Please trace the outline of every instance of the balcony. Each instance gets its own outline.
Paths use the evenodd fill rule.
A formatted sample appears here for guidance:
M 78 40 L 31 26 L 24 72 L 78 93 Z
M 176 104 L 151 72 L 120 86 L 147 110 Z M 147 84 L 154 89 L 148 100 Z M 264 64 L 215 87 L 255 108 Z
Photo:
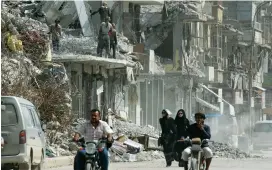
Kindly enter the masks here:
M 223 67 L 222 61 L 221 63 L 220 61 L 217 57 L 216 55 L 210 55 L 210 57 L 205 57 L 204 64 L 204 66 L 211 66 L 215 68 L 213 69 L 216 69 L 221 70 Z
M 255 27 L 254 25 L 255 29 L 255 30 L 259 31 L 263 31 L 262 26 L 262 24 L 258 22 L 255 22 Z
M 182 15 L 181 17 L 180 15 L 180 21 L 183 22 L 203 22 L 207 21 L 208 17 L 204 14 L 205 15 L 201 14 L 198 14 L 197 12 L 193 12 L 191 13 Z
M 144 5 L 163 5 L 164 4 L 164 0 L 152 0 L 144 1 L 140 1 L 134 0 L 136 1 L 132 0 L 134 1 L 128 1 L 135 4 Z

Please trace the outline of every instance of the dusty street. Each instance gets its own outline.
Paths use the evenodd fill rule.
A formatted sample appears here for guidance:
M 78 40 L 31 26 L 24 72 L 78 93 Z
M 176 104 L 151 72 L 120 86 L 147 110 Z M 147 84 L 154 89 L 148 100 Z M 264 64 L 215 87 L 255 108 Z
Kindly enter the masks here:
M 263 170 L 271 170 L 272 168 L 272 158 L 256 159 L 235 160 L 227 159 L 217 159 L 215 158 L 212 164 L 211 170 Z M 128 163 L 111 163 L 110 168 L 110 170 L 149 170 L 166 169 L 164 160 L 157 160 L 155 161 L 148 162 Z M 63 167 L 51 169 L 49 170 L 73 170 L 72 166 L 66 166 L 68 167 Z M 176 161 L 171 168 L 167 168 L 167 169 L 178 170 L 183 169 L 178 167 L 177 162 Z

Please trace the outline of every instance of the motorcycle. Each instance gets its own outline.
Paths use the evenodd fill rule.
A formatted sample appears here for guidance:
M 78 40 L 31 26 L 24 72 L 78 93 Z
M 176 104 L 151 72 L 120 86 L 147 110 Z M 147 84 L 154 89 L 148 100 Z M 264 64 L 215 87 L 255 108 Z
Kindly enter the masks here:
M 192 144 L 191 151 L 191 158 L 189 170 L 205 170 L 206 168 L 206 162 L 204 156 L 203 151 L 201 147 L 204 144 L 208 144 L 208 142 L 212 142 L 207 139 L 202 140 L 202 142 L 200 138 L 194 138 L 190 140 L 191 146 Z
M 87 141 L 84 146 L 86 153 L 86 157 L 85 170 L 101 170 L 101 165 L 99 157 L 99 152 L 103 152 L 104 149 L 107 145 L 107 140 L 105 139 L 101 139 L 97 141 Z

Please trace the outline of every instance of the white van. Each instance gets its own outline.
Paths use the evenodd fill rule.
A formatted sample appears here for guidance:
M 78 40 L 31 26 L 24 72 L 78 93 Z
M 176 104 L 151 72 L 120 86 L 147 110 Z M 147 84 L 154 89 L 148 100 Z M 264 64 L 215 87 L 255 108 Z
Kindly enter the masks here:
M 260 121 L 256 122 L 256 123 L 253 130 L 253 139 L 252 137 L 253 146 L 254 150 L 259 150 L 259 149 L 272 147 L 272 120 L 266 120 L 264 121 Z
M 29 101 L 25 99 L 17 97 L 11 96 L 1 96 L 1 129 L 2 127 L 1 135 L 4 140 L 4 143 L 1 150 L 1 165 L 2 169 L 12 169 L 16 170 L 21 169 L 34 169 L 41 170 L 43 164 L 45 156 L 45 146 L 46 144 L 45 139 L 45 135 L 40 121 L 39 114 L 36 109 L 34 105 Z

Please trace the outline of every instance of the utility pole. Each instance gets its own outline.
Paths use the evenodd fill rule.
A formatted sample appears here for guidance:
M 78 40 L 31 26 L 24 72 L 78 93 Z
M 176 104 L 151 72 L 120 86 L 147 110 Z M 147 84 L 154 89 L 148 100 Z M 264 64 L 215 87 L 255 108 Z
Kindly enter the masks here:
M 249 76 L 248 74 L 249 80 L 249 98 L 250 108 L 249 112 L 250 112 L 249 116 L 250 126 L 250 141 L 252 138 L 252 132 L 253 124 L 252 119 L 253 113 L 253 109 L 252 105 L 254 104 L 252 101 L 252 89 L 253 79 L 252 64 L 252 60 L 254 56 L 255 37 L 255 24 L 256 16 L 260 11 L 261 8 L 265 5 L 270 3 L 269 1 L 265 1 L 265 2 L 260 3 L 257 7 L 255 12 L 254 15 L 252 23 L 252 32 L 251 49 L 250 61 Z

